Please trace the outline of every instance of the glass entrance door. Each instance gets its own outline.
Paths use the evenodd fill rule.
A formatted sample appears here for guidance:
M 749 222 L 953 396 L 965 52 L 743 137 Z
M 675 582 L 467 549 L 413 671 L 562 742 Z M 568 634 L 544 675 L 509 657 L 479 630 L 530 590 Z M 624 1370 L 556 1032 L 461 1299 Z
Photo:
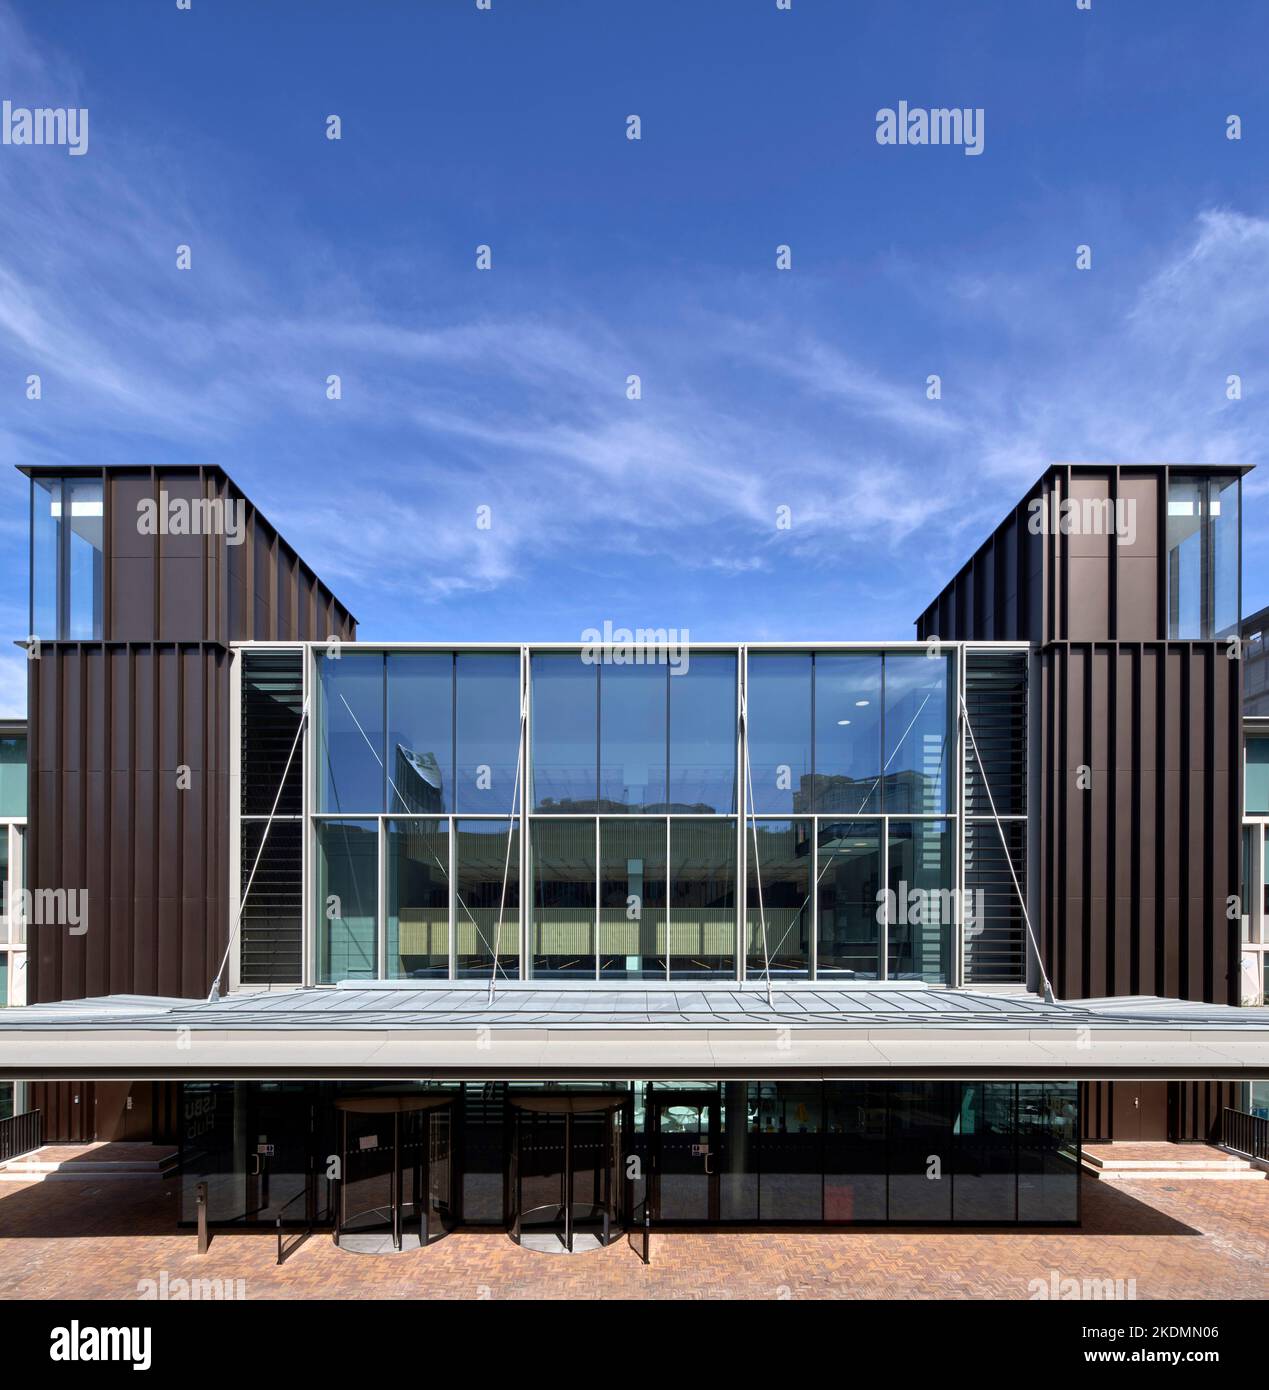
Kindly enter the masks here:
M 716 1222 L 719 1218 L 719 1170 L 720 1138 L 719 1107 L 717 1093 L 681 1093 L 674 1095 L 654 1093 L 650 1109 L 653 1128 L 653 1221 L 658 1224 Z
M 245 1216 L 248 1223 L 273 1223 L 280 1216 L 286 1221 L 303 1219 L 306 1214 L 305 1194 L 308 1185 L 310 1141 L 313 1119 L 309 1085 L 302 1082 L 256 1083 L 244 1087 L 243 1124 L 239 1140 L 245 1147 Z

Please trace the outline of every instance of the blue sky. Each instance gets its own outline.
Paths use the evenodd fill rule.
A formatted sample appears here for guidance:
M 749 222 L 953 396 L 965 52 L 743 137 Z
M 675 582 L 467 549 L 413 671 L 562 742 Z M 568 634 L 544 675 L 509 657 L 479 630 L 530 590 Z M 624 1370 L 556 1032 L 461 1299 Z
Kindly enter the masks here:
M 0 627 L 13 639 L 26 634 L 26 502 L 16 463 L 201 461 L 225 466 L 357 614 L 363 636 L 425 640 L 577 638 L 591 624 L 676 626 L 704 639 L 910 637 L 913 619 L 1000 515 L 1051 460 L 1260 462 L 1269 400 L 1269 9 L 1259 0 L 1092 0 L 965 0 L 795 0 L 787 13 L 770 0 L 534 0 L 371 2 L 196 0 L 188 13 L 170 3 L 0 2 L 0 94 L 17 104 L 87 106 L 90 150 L 0 147 Z M 985 151 L 878 145 L 876 110 L 898 104 L 984 108 Z M 1267 471 L 1245 487 L 1245 609 L 1269 602 Z M 21 712 L 25 673 L 7 641 L 0 662 L 0 706 Z M 43 376 L 43 399 L 25 400 L 28 373 Z M 1225 399 L 1229 374 L 1243 375 L 1243 400 Z M 1092 270 L 1075 270 L 1077 245 L 1092 246 Z M 1242 141 L 1224 138 L 1229 113 L 1242 117 Z M 480 243 L 492 247 L 493 270 L 474 269 Z M 942 376 L 942 400 L 926 400 L 928 374 Z M 777 245 L 792 247 L 792 270 L 776 270 Z M 342 400 L 326 400 L 328 374 L 341 375 Z M 342 140 L 324 138 L 329 114 L 341 116 Z M 642 140 L 626 139 L 627 115 L 641 116 Z M 192 269 L 176 270 L 179 243 L 192 247 Z M 628 375 L 642 377 L 642 400 L 626 399 Z

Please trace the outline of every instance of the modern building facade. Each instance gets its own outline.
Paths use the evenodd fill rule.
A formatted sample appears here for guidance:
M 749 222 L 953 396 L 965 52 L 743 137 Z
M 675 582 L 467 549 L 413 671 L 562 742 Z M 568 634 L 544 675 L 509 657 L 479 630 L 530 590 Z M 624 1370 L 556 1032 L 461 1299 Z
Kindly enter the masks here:
M 182 1142 L 182 1218 L 334 1226 L 341 1239 L 425 1238 L 454 1223 L 504 1225 L 520 1236 L 608 1238 L 631 1225 L 1077 1222 L 1081 1138 L 1208 1139 L 1269 1075 L 1269 1014 L 1247 996 L 1245 958 L 1265 944 L 1264 844 L 1241 708 L 1239 471 L 1053 467 L 919 620 L 915 642 L 678 644 L 674 632 L 594 632 L 577 642 L 443 645 L 359 642 L 349 614 L 218 470 L 108 472 L 69 480 L 33 473 L 33 630 L 48 632 L 31 672 L 31 886 L 85 889 L 88 931 L 29 922 L 31 1006 L 0 1025 L 0 1076 L 22 1073 L 51 1138 L 170 1136 Z M 247 539 L 133 536 L 138 516 L 163 495 L 242 505 Z

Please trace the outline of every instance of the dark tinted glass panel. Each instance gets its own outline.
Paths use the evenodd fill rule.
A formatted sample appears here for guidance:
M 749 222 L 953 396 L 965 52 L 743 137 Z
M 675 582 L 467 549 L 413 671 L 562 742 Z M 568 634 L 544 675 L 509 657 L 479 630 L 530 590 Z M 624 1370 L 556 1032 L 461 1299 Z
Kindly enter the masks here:
M 537 821 L 531 827 L 531 943 L 534 975 L 560 974 L 593 978 L 595 971 L 596 861 L 596 821 L 590 820 Z
M 389 978 L 447 978 L 449 973 L 449 852 L 447 822 L 439 819 L 401 818 L 387 821 L 387 967 Z
M 505 1130 L 506 1084 L 496 1083 L 464 1084 L 461 1112 L 462 1175 L 461 1214 L 465 1223 L 501 1225 L 505 1219 L 504 1178 L 507 1167 L 508 1137 Z
M 932 1082 L 908 1082 L 891 1087 L 890 1139 L 889 1220 L 913 1222 L 946 1221 L 951 1219 L 952 1175 L 952 1128 L 959 1087 L 957 1083 Z
M 721 1151 L 716 1157 L 718 1167 L 720 1215 L 722 1221 L 753 1222 L 759 1219 L 759 1170 L 758 1087 L 742 1081 L 721 1082 Z
M 882 891 L 881 822 L 858 821 L 820 824 L 818 847 L 818 973 L 876 980 L 880 971 L 880 927 L 878 914 Z
M 602 978 L 665 978 L 667 970 L 666 937 L 666 873 L 667 827 L 666 820 L 604 820 L 600 822 L 601 867 L 600 880 L 600 969 Z
M 1017 1157 L 1015 1147 L 1015 1111 L 1016 1086 L 1012 1083 L 962 1083 L 960 1090 L 960 1106 L 955 1128 L 954 1143 L 953 1216 L 957 1222 L 1013 1222 L 1016 1217 L 1017 1189 Z
M 953 839 L 949 821 L 889 821 L 889 977 L 941 983 L 948 979 L 955 901 L 953 891 Z
M 69 512 L 68 549 L 66 561 L 68 568 L 67 636 L 73 639 L 92 639 L 102 637 L 102 607 L 103 587 L 102 574 L 104 513 L 101 481 L 68 478 L 63 485 L 63 507 Z
M 763 1221 L 818 1221 L 822 1219 L 823 1160 L 822 1115 L 823 1093 L 821 1083 L 763 1083 L 759 1084 L 760 1174 L 760 1216 Z
M 377 976 L 377 936 L 378 866 L 377 823 L 373 821 L 330 821 L 318 823 L 318 970 L 320 983 L 331 984 L 343 979 L 369 979 Z
M 888 653 L 885 659 L 885 808 L 888 812 L 939 813 L 949 810 L 951 730 L 951 658 L 946 656 L 932 657 L 924 654 Z
M 887 1153 L 887 1098 L 885 1085 L 877 1082 L 829 1082 L 825 1084 L 826 1102 L 824 1149 L 824 1220 L 831 1222 L 880 1222 L 886 1219 Z
M 488 977 L 492 973 L 494 949 L 498 953 L 498 978 L 519 976 L 519 829 L 505 821 L 466 820 L 457 822 L 455 932 L 458 977 Z
M 47 638 L 59 637 L 58 602 L 62 515 L 62 484 L 59 479 L 32 479 L 32 517 L 31 634 Z
M 548 812 L 595 811 L 597 794 L 597 666 L 582 661 L 580 653 L 536 654 L 532 659 L 532 778 L 535 809 Z
M 881 812 L 881 655 L 858 653 L 818 653 L 815 659 L 815 783 L 817 791 L 817 809 L 826 812 Z
M 1023 1222 L 1073 1222 L 1078 1219 L 1078 1135 L 1078 1082 L 1038 1083 L 1018 1082 L 1018 1219 Z
M 380 813 L 385 805 L 384 744 L 384 656 L 346 652 L 338 658 L 323 656 L 320 661 L 321 702 L 319 732 L 319 809 L 325 812 Z
M 456 751 L 455 798 L 458 812 L 509 814 L 523 802 L 523 788 L 516 792 L 515 781 L 520 739 L 520 656 L 513 653 L 459 653 L 456 658 Z
M 812 926 L 813 821 L 809 820 L 751 821 L 748 828 L 747 971 L 751 977 L 764 972 L 769 961 L 772 975 L 806 975 L 809 966 Z
M 748 659 L 748 693 L 749 759 L 752 782 L 752 809 L 760 813 L 788 813 L 792 811 L 810 811 L 812 658 L 809 654 L 791 654 L 750 652 Z
M 670 809 L 676 813 L 697 812 L 734 813 L 736 806 L 737 721 L 736 712 L 736 657 L 729 653 L 692 653 L 686 671 L 672 671 L 669 681 L 670 707 Z
M 0 816 L 26 817 L 27 812 L 27 771 L 28 741 L 26 735 L 0 736 Z
M 303 873 L 302 838 L 303 822 L 299 820 L 245 820 L 241 820 L 241 888 L 244 894 L 240 928 L 240 979 L 246 985 L 299 984 L 303 977 Z
M 449 653 L 392 653 L 387 656 L 388 764 L 388 806 L 392 812 L 402 814 L 438 813 L 452 809 L 453 680 L 453 656 Z
M 302 815 L 303 747 L 295 742 L 304 705 L 302 658 L 298 653 L 250 652 L 242 655 L 241 718 L 241 809 L 244 815 L 270 815 L 275 806 L 278 816 Z
M 669 944 L 672 976 L 729 975 L 735 972 L 736 908 L 736 823 L 733 819 L 713 820 L 675 819 L 671 821 L 670 846 L 670 905 Z
M 644 812 L 665 810 L 667 743 L 668 666 L 664 664 L 644 665 L 603 664 L 599 668 L 600 716 L 600 809 L 606 812 Z

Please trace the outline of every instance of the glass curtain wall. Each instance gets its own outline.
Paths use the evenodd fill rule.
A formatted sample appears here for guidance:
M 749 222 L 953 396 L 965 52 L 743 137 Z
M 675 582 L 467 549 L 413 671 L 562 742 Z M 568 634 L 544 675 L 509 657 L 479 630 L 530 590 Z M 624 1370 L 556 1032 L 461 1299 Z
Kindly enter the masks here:
M 317 979 L 324 984 L 347 978 L 441 979 L 492 974 L 520 975 L 520 800 L 517 773 L 521 736 L 520 651 L 357 651 L 344 647 L 338 657 L 324 652 L 317 657 L 316 798 L 315 838 L 318 880 Z
M 748 758 L 739 735 L 739 649 L 693 653 L 676 665 L 588 660 L 580 651 L 533 650 L 526 665 L 525 788 L 517 785 L 521 731 L 521 651 L 364 651 L 345 648 L 339 658 L 318 651 L 314 838 L 324 891 L 319 912 L 319 978 L 460 978 L 499 974 L 636 980 L 752 977 L 950 980 L 959 918 L 953 711 L 956 668 L 947 651 L 748 651 Z M 753 787 L 743 828 L 737 813 L 745 781 Z
M 1171 476 L 1168 483 L 1167 564 L 1170 637 L 1184 639 L 1213 639 L 1237 633 L 1240 620 L 1240 479 L 1236 476 Z
M 771 974 L 866 979 L 893 978 L 945 983 L 952 978 L 952 948 L 957 922 L 953 778 L 955 666 L 951 655 L 927 649 L 916 651 L 787 653 L 749 650 L 747 691 L 751 816 L 745 828 L 747 970 L 762 975 L 769 958 Z M 792 810 L 806 817 L 776 819 L 777 812 Z

